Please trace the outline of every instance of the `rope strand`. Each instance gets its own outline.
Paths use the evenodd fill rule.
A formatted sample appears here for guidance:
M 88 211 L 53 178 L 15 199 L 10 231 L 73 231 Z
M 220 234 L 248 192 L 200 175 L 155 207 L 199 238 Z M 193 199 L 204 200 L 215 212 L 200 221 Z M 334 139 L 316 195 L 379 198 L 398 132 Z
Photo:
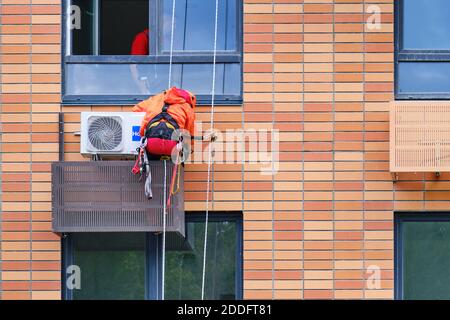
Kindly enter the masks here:
M 167 162 L 168 161 L 164 160 L 164 171 L 163 192 L 164 196 L 163 203 L 163 231 L 162 248 L 163 246 L 162 253 L 162 285 L 161 296 L 162 300 L 165 300 L 165 262 L 166 240 L 166 228 L 167 220 L 166 222 L 167 206 L 166 208 L 167 190 L 166 182 L 167 176 Z
M 166 226 L 167 222 L 166 219 L 167 209 L 166 205 L 167 199 L 167 188 L 166 184 L 167 174 L 167 164 L 165 159 L 164 161 L 164 178 L 163 185 L 164 189 L 163 210 L 163 228 L 162 251 L 162 283 L 161 296 L 162 300 L 165 300 L 165 268 L 166 260 L 165 262 L 166 242 Z M 174 35 L 175 16 L 176 0 L 173 0 L 172 5 L 172 13 L 171 32 L 170 55 L 169 67 L 168 86 L 168 90 L 171 87 L 172 73 L 173 49 Z
M 170 49 L 169 68 L 168 86 L 168 90 L 171 86 L 172 80 L 172 71 L 173 53 L 174 33 L 175 20 L 175 16 L 176 0 L 173 0 L 172 5 L 172 13 L 171 32 Z
M 207 243 L 208 230 L 209 214 L 209 195 L 210 189 L 211 167 L 214 155 L 214 141 L 212 141 L 210 145 L 210 149 L 208 155 L 207 187 L 206 194 L 206 204 L 205 219 L 204 242 L 203 262 L 202 279 L 202 283 L 201 300 L 204 300 L 205 286 L 206 263 Z M 211 105 L 210 128 L 212 134 L 213 134 L 214 126 L 214 113 L 216 74 L 216 65 L 217 45 L 218 23 L 218 16 L 219 0 L 216 0 L 215 17 L 214 45 L 213 60 L 213 67 L 211 97 Z

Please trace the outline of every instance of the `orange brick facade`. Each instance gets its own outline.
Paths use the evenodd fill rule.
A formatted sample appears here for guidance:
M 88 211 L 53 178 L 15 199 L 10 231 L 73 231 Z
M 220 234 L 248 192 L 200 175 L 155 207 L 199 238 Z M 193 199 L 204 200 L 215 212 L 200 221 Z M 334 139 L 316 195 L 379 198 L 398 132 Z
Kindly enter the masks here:
M 223 131 L 228 128 L 276 129 L 280 131 L 280 166 L 277 175 L 260 175 L 258 165 L 240 164 L 219 164 L 214 167 L 211 210 L 216 211 L 242 211 L 244 219 L 243 286 L 245 299 L 353 299 L 394 298 L 394 248 L 393 211 L 450 210 L 450 175 L 444 173 L 438 178 L 433 174 L 399 174 L 399 182 L 393 183 L 389 168 L 389 102 L 394 99 L 393 0 L 244 0 L 244 79 L 243 106 L 216 106 L 216 128 Z M 79 153 L 79 137 L 72 134 L 80 129 L 80 111 L 115 111 L 130 110 L 130 106 L 60 106 L 61 36 L 61 0 L 2 0 L 1 15 L 2 58 L 1 221 L 0 299 L 61 299 L 61 239 L 51 231 L 51 162 L 58 160 L 58 112 L 64 112 L 65 161 L 85 160 Z M 192 211 L 205 210 L 206 164 L 186 166 L 185 210 Z M 375 4 L 381 9 L 381 29 L 369 29 L 366 24 L 371 15 L 365 11 Z M 367 288 L 366 281 L 370 265 L 381 268 L 380 288 Z M 208 123 L 210 107 L 200 105 L 197 118 Z

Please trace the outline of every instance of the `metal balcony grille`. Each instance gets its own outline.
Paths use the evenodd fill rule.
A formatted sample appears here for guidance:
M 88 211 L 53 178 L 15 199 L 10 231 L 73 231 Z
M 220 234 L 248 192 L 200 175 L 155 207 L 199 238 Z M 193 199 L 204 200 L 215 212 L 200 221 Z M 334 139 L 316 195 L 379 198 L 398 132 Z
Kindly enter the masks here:
M 53 231 L 58 232 L 123 232 L 127 231 L 146 232 L 161 232 L 163 228 L 163 189 L 164 163 L 160 161 L 152 161 L 151 166 L 153 199 L 149 200 L 144 196 L 144 181 L 139 182 L 139 178 L 130 172 L 135 162 L 129 161 L 91 161 L 89 162 L 56 162 L 52 164 L 52 215 Z M 180 190 L 172 199 L 172 205 L 167 210 L 167 232 L 176 232 L 183 236 L 185 232 L 183 170 L 181 170 L 180 185 Z M 173 166 L 172 161 L 167 161 L 167 191 L 169 190 Z
M 390 104 L 390 168 L 391 172 L 441 172 L 450 171 L 450 102 L 440 101 L 397 101 Z

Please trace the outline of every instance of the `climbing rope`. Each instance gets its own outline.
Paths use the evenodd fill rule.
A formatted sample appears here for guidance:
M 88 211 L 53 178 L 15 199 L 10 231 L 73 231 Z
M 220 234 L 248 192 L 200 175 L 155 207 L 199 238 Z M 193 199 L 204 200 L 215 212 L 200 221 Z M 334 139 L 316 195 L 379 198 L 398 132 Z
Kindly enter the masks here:
M 208 230 L 209 214 L 209 195 L 210 189 L 211 167 L 214 155 L 214 140 L 211 141 L 210 148 L 208 155 L 207 185 L 206 196 L 205 224 L 204 237 L 203 260 L 202 279 L 201 300 L 204 300 L 205 286 L 206 263 L 207 243 Z M 210 129 L 212 136 L 214 133 L 214 106 L 215 102 L 216 66 L 217 44 L 218 24 L 218 16 L 219 0 L 216 0 L 215 15 L 214 45 L 213 58 L 213 72 L 212 76 L 211 101 Z
M 163 246 L 162 255 L 162 288 L 161 292 L 162 300 L 166 299 L 165 298 L 165 262 L 166 240 L 166 219 L 167 209 L 166 205 L 167 193 L 166 185 L 167 173 L 167 160 L 164 160 L 164 170 L 163 191 L 164 196 L 163 203 L 163 231 L 162 248 Z
M 167 174 L 167 162 L 168 161 L 164 160 L 164 177 L 163 186 L 164 190 L 163 209 L 163 228 L 162 251 L 162 285 L 161 296 L 162 300 L 165 300 L 165 268 L 166 262 L 165 258 L 166 246 L 166 228 L 167 220 L 166 222 L 167 206 L 167 188 L 166 184 Z M 172 5 L 172 10 L 171 33 L 170 54 L 169 65 L 169 69 L 168 90 L 171 86 L 172 72 L 173 50 L 174 35 L 175 17 L 176 0 L 173 0 Z
M 170 89 L 172 81 L 172 74 L 173 54 L 174 35 L 175 17 L 176 0 L 173 0 L 172 5 L 172 14 L 171 29 L 170 48 L 169 67 L 168 85 L 168 89 Z
M 214 155 L 214 140 L 212 140 L 208 156 L 207 184 L 206 197 L 205 223 L 203 257 L 202 280 L 202 284 L 201 299 L 204 300 L 205 286 L 206 262 L 207 243 L 209 215 L 209 198 L 211 174 L 211 167 Z M 212 79 L 211 98 L 212 96 L 211 105 L 210 129 L 213 135 L 214 123 L 215 87 L 216 83 L 216 68 L 217 46 L 218 24 L 218 15 L 219 1 L 216 0 L 215 15 L 214 43 L 213 56 L 213 68 Z M 164 197 L 163 220 L 163 230 L 162 275 L 162 300 L 164 300 L 165 276 L 165 256 L 166 246 L 165 242 L 166 238 L 166 200 L 167 196 L 166 192 L 166 161 L 164 161 Z M 172 5 L 172 14 L 171 35 L 170 46 L 169 69 L 168 89 L 171 87 L 172 79 L 173 50 L 174 36 L 175 16 L 176 0 L 173 0 Z

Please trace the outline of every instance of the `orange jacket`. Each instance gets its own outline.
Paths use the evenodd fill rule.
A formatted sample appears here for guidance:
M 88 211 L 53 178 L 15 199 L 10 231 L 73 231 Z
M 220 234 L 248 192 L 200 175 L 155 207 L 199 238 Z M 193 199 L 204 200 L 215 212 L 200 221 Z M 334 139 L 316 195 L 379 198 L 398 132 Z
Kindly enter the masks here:
M 192 138 L 194 136 L 195 128 L 194 129 L 195 115 L 194 109 L 196 104 L 196 97 L 188 91 L 172 87 L 172 88 L 141 102 L 132 108 L 132 112 L 146 112 L 140 128 L 140 133 L 141 137 L 144 136 L 148 123 L 162 111 L 162 107 L 166 104 L 170 105 L 167 112 L 170 114 L 177 123 L 180 129 L 188 130 Z

